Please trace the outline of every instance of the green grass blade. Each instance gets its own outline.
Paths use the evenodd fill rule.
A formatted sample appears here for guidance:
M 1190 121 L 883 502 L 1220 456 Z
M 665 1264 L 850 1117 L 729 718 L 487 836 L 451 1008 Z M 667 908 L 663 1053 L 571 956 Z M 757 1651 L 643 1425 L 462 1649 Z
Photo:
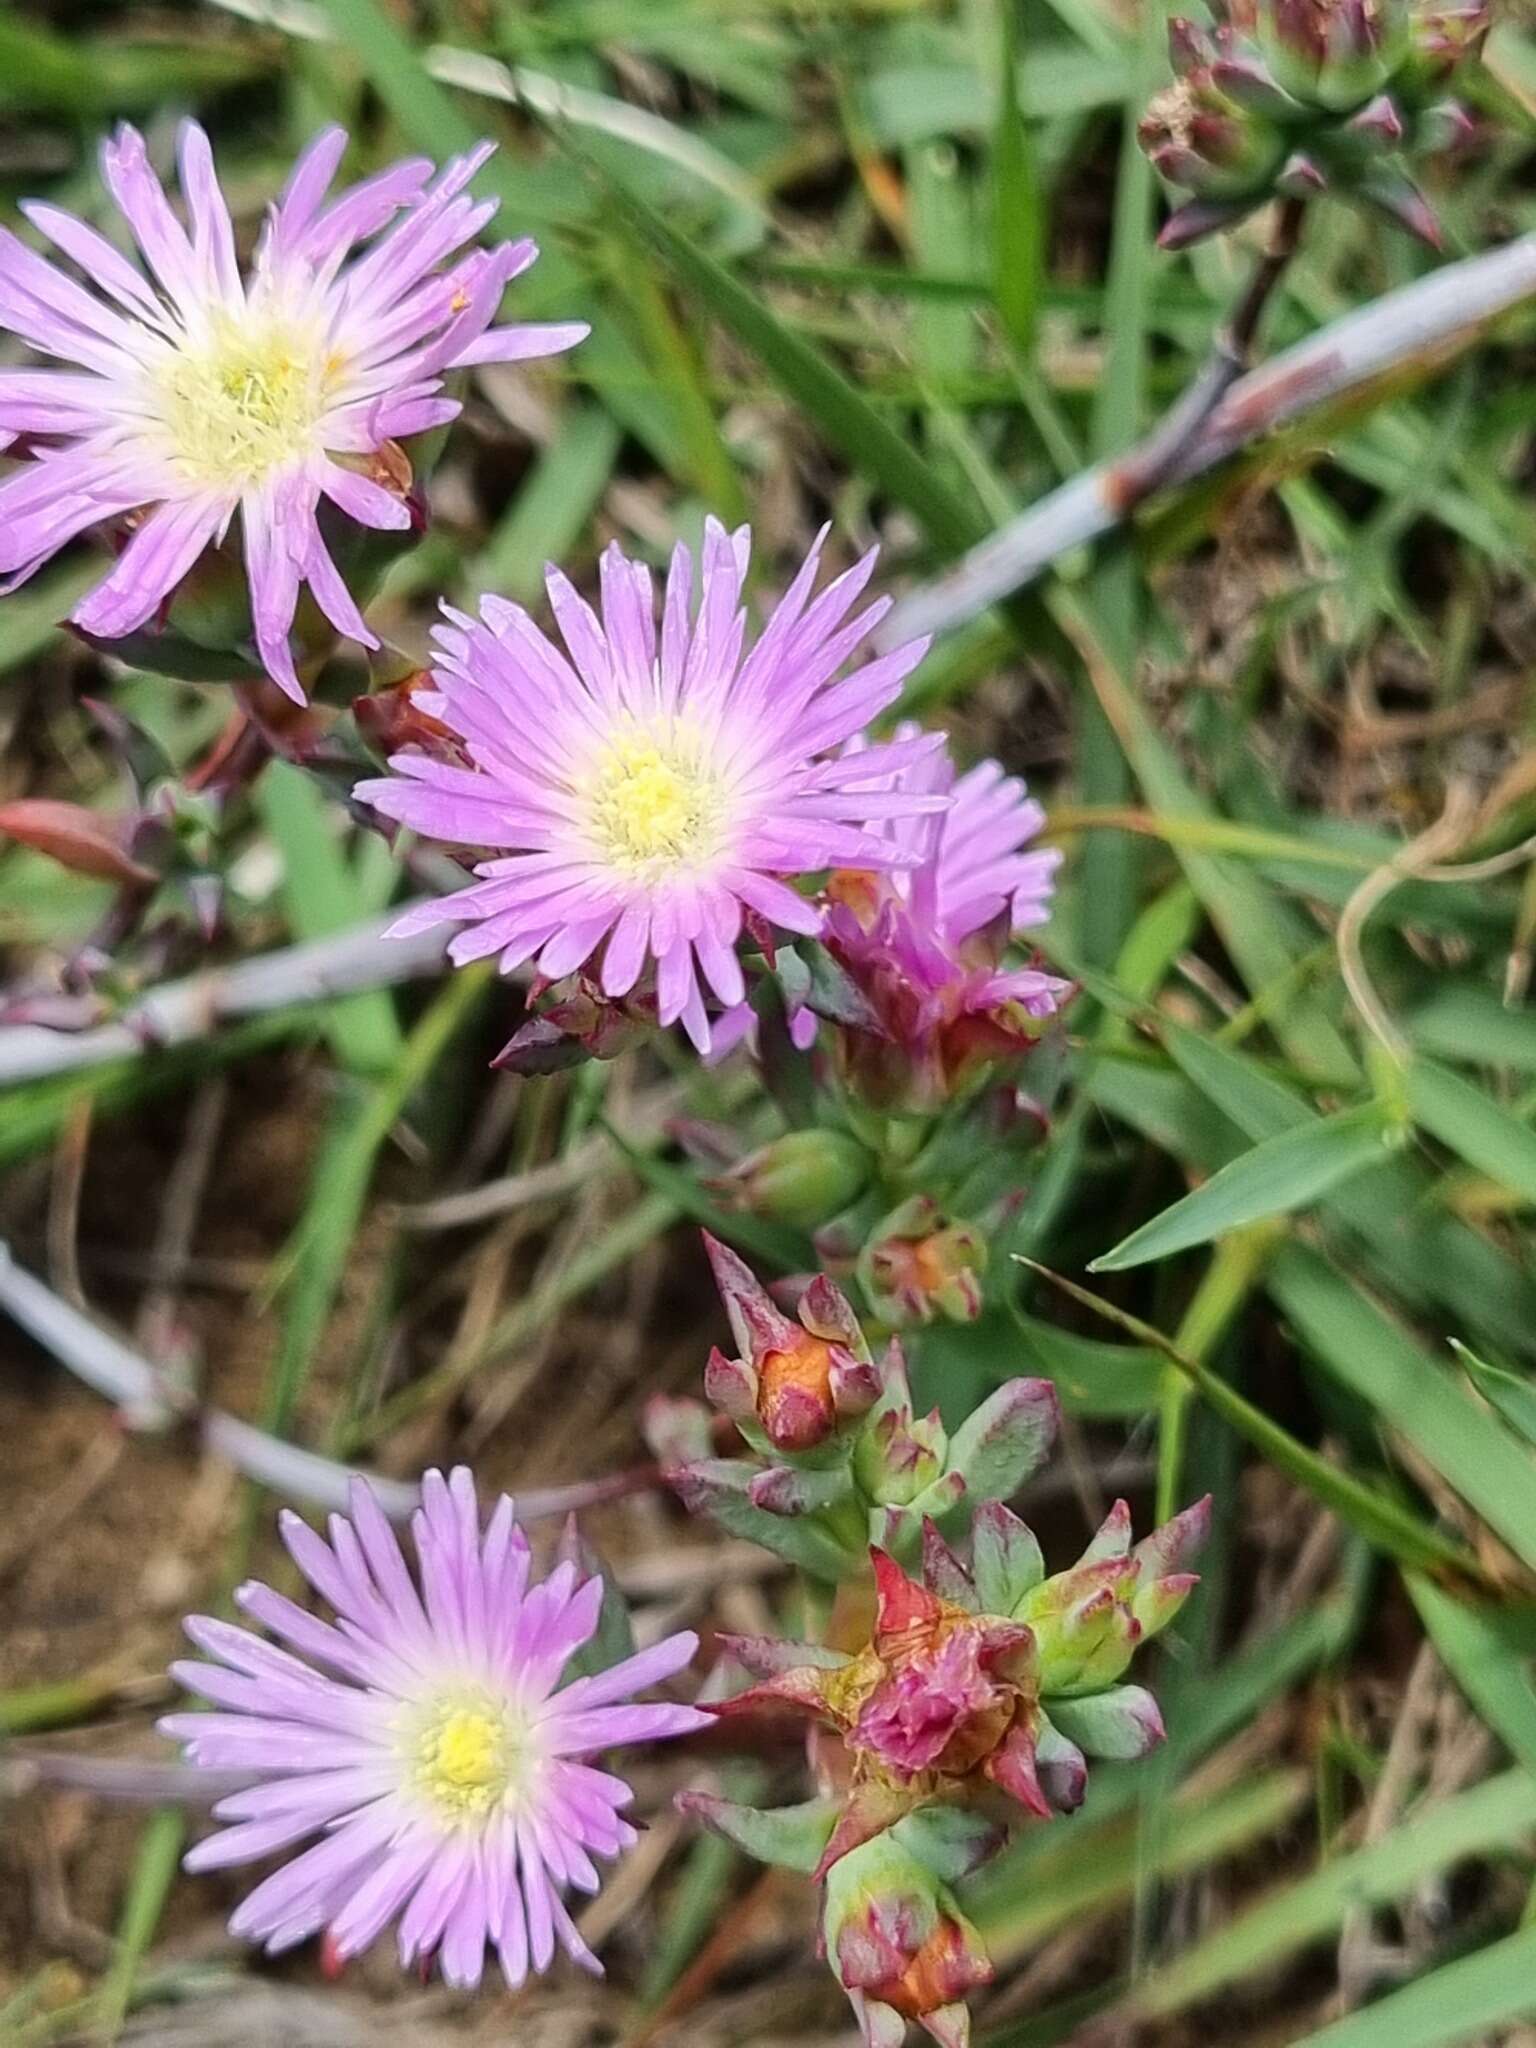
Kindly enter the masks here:
M 1483 1950 L 1447 1964 L 1369 2006 L 1303 2038 L 1296 2048 L 1455 2048 L 1455 2044 L 1487 2041 L 1491 2030 L 1536 2012 L 1536 1926 L 1528 1926 Z
M 1536 1447 L 1536 1385 L 1530 1380 L 1490 1364 L 1480 1358 L 1461 1342 L 1452 1339 L 1452 1348 L 1476 1390 L 1502 1417 L 1507 1424 L 1532 1445 Z
M 265 823 L 283 858 L 280 896 L 293 939 L 308 940 L 344 929 L 377 910 L 348 860 L 336 830 L 337 811 L 312 778 L 285 762 L 273 761 L 257 785 L 256 800 Z M 356 1075 L 374 1075 L 387 1071 L 399 1057 L 403 1041 L 390 994 L 381 990 L 355 994 L 325 1005 L 319 1015 L 339 1062 Z
M 1155 1348 L 1185 1371 L 1206 1404 L 1271 1462 L 1344 1519 L 1378 1549 L 1405 1564 L 1429 1571 L 1450 1569 L 1478 1579 L 1484 1575 L 1474 1556 L 1446 1539 L 1383 1492 L 1321 1457 L 1209 1368 L 1183 1354 L 1168 1338 L 1145 1322 L 1045 1268 L 1036 1268 L 1069 1296 L 1122 1329 L 1135 1340 Z
M 304 1213 L 289 1247 L 282 1336 L 268 1392 L 265 1426 L 275 1433 L 285 1433 L 317 1351 L 346 1270 L 379 1153 L 395 1123 L 488 986 L 491 970 L 481 966 L 458 971 L 445 985 L 404 1042 L 392 1070 L 363 1095 L 355 1093 L 338 1107 L 313 1171 Z
M 1375 1844 L 1324 1863 L 1309 1876 L 1283 1885 L 1163 1969 L 1154 1972 L 1115 2012 L 1129 2022 L 1172 2014 L 1333 1935 L 1353 1909 L 1400 1901 L 1428 1876 L 1450 1871 L 1470 1857 L 1517 1848 L 1536 1824 L 1536 1784 L 1522 1771 L 1510 1771 L 1419 1813 Z
M 759 359 L 778 385 L 868 479 L 907 507 L 943 550 L 959 552 L 984 536 L 985 522 L 969 502 L 953 494 L 911 441 L 893 429 L 845 375 L 815 345 L 786 325 L 768 305 L 653 207 L 583 159 L 601 182 L 606 203 L 624 216 L 708 313 Z
M 1536 1470 L 1529 1455 L 1453 1373 L 1430 1357 L 1398 1323 L 1317 1253 L 1299 1244 L 1283 1247 L 1270 1266 L 1269 1289 L 1308 1350 L 1336 1378 L 1369 1403 L 1387 1427 L 1400 1434 L 1532 1569 L 1536 1569 Z
M 1536 1133 L 1471 1081 L 1445 1067 L 1420 1058 L 1409 1067 L 1407 1078 L 1409 1098 L 1415 1122 L 1467 1162 L 1531 1204 L 1536 1204 Z
M 1279 1770 L 1256 1776 L 1216 1794 L 1181 1794 L 1170 1803 L 1154 1856 L 1145 1867 L 1138 1855 L 1139 1816 L 1129 1812 L 1097 1824 L 1078 1820 L 1031 1860 L 1028 1886 L 1017 1885 L 1008 1867 L 990 1866 L 961 1891 L 963 1904 L 976 1922 L 996 1962 L 1015 1958 L 1064 1925 L 1119 1906 L 1152 1877 L 1170 1877 L 1203 1867 L 1267 1837 L 1296 1811 L 1307 1795 L 1308 1776 L 1301 1770 Z
M 1536 1694 L 1529 1675 L 1528 1644 L 1515 1639 L 1508 1609 L 1456 1598 L 1418 1575 L 1407 1575 L 1407 1587 L 1439 1655 L 1480 1716 L 1524 1768 L 1527 1783 L 1536 1797 Z
M 1212 1178 L 1137 1229 L 1113 1249 L 1089 1263 L 1089 1271 L 1118 1271 L 1160 1259 L 1260 1221 L 1306 1209 L 1346 1180 L 1375 1165 L 1402 1140 L 1399 1129 L 1381 1105 L 1370 1103 L 1268 1138 L 1221 1169 Z
M 1027 361 L 1033 357 L 1045 266 L 1046 212 L 1032 136 L 1026 124 L 1019 92 L 1020 43 L 1017 0 L 997 0 L 1000 51 L 999 56 L 1000 99 L 992 153 L 994 295 L 1000 316 L 1016 351 Z

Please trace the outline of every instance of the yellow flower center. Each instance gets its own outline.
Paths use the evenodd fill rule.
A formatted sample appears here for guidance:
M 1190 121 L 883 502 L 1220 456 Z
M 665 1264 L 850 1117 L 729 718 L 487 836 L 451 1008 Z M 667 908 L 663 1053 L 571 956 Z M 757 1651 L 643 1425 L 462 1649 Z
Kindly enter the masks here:
M 612 739 L 601 756 L 589 790 L 591 828 L 609 862 L 627 872 L 637 875 L 702 864 L 717 850 L 724 821 L 724 795 L 719 778 L 704 759 L 700 735 L 680 719 L 657 731 L 636 727 Z
M 404 1744 L 414 1787 L 436 1810 L 441 1820 L 460 1825 L 482 1821 L 516 1794 L 525 1781 L 532 1758 L 526 1730 L 518 1725 L 507 1706 L 483 1692 L 471 1691 L 436 1702 L 413 1725 Z
M 209 345 L 177 353 L 157 375 L 159 407 L 177 463 L 199 484 L 239 488 L 256 482 L 314 447 L 314 431 L 323 413 L 337 365 L 298 326 L 269 317 L 237 319 L 223 315 Z

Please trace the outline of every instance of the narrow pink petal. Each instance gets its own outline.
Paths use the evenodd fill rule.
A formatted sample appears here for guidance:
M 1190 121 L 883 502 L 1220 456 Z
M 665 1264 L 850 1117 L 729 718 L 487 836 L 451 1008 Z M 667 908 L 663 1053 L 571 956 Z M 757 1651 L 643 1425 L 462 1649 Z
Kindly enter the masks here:
M 82 630 L 107 639 L 120 638 L 145 624 L 173 591 L 213 539 L 224 516 L 225 507 L 206 498 L 194 498 L 158 509 L 138 530 L 108 576 L 78 604 L 72 616 Z

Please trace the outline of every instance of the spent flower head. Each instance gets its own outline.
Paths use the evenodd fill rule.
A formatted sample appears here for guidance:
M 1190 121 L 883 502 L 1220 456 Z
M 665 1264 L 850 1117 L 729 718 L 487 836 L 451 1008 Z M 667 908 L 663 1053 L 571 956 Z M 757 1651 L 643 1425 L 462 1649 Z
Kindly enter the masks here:
M 328 1623 L 268 1586 L 247 1583 L 235 1595 L 240 1611 L 290 1648 L 228 1622 L 195 1616 L 186 1631 L 210 1662 L 183 1661 L 173 1674 L 215 1710 L 172 1714 L 161 1723 L 197 1766 L 253 1773 L 256 1784 L 219 1802 L 214 1814 L 231 1825 L 195 1846 L 186 1862 L 194 1872 L 250 1863 L 319 1839 L 258 1884 L 234 1913 L 230 1929 L 276 1953 L 323 1931 L 340 1958 L 359 1952 L 396 1920 L 401 1966 L 436 1956 L 451 1985 L 478 1984 L 489 1944 L 512 1987 L 550 1964 L 557 1943 L 583 1967 L 599 1970 L 562 1901 L 567 1888 L 592 1893 L 601 1882 L 592 1856 L 612 1857 L 636 1839 L 623 1814 L 631 1788 L 590 1759 L 611 1748 L 690 1732 L 707 1718 L 688 1705 L 633 1703 L 635 1692 L 675 1675 L 693 1656 L 698 1638 L 681 1632 L 602 1671 L 561 1684 L 562 1672 L 598 1631 L 603 1582 L 561 1562 L 541 1584 L 530 1584 L 530 1551 L 508 1498 L 500 1497 L 483 1530 L 470 1471 L 459 1467 L 447 1478 L 429 1471 L 412 1528 L 418 1570 L 413 1574 L 370 1488 L 355 1484 L 349 1517 L 333 1516 L 328 1543 L 290 1512 L 279 1523 L 294 1564 L 337 1612 Z
M 741 600 L 751 536 L 708 522 L 697 593 L 689 549 L 674 551 L 657 626 L 650 570 L 611 547 L 601 560 L 601 616 L 552 568 L 548 595 L 567 650 L 563 655 L 516 604 L 486 596 L 478 620 L 451 611 L 437 635 L 436 693 L 415 700 L 463 743 L 460 760 L 425 751 L 395 754 L 390 778 L 360 784 L 358 797 L 425 836 L 492 851 L 477 884 L 408 915 L 398 932 L 449 922 L 466 926 L 449 948 L 457 962 L 496 954 L 505 973 L 531 958 L 542 976 L 556 981 L 603 954 L 596 975 L 607 997 L 625 997 L 654 960 L 660 1024 L 681 1022 L 700 1051 L 711 1045 L 705 988 L 728 1010 L 745 996 L 736 946 L 745 926 L 814 934 L 822 913 L 784 881 L 834 866 L 900 867 L 917 856 L 880 829 L 884 820 L 944 809 L 943 793 L 902 783 L 901 773 L 939 743 L 918 735 L 849 755 L 843 744 L 890 704 L 927 643 L 910 643 L 839 677 L 889 607 L 886 599 L 853 611 L 874 569 L 875 550 L 816 594 L 819 541 L 750 648 Z
M 0 228 L 0 327 L 69 368 L 0 368 L 0 443 L 30 458 L 0 486 L 0 588 L 15 588 L 80 532 L 106 522 L 132 531 L 113 569 L 75 608 L 73 620 L 90 634 L 118 640 L 151 622 L 207 548 L 222 540 L 239 512 L 256 648 L 274 681 L 302 700 L 288 636 L 304 584 L 335 629 L 371 648 L 377 645 L 333 557 L 320 520 L 325 506 L 368 528 L 406 530 L 413 516 L 402 495 L 369 471 L 401 469 L 391 444 L 445 423 L 461 409 L 442 387 L 447 371 L 568 349 L 587 332 L 583 324 L 494 326 L 504 287 L 536 260 L 531 240 L 471 247 L 497 208 L 465 192 L 491 144 L 451 161 L 434 179 L 430 160 L 407 159 L 326 200 L 348 137 L 328 128 L 300 156 L 245 269 L 204 130 L 189 120 L 179 129 L 178 165 L 185 224 L 171 205 L 136 130 L 123 125 L 102 148 L 102 176 L 142 259 L 133 262 L 84 220 L 43 201 L 23 203 L 28 220 L 89 282 L 84 284 Z
M 1075 1567 L 1048 1579 L 1036 1538 L 995 1498 L 975 1509 L 968 1560 L 950 1549 L 931 1520 L 924 1524 L 922 1576 L 913 1578 L 879 1547 L 871 1550 L 877 1605 L 867 1645 L 855 1651 L 731 1638 L 732 1652 L 761 1682 L 714 1709 L 728 1715 L 767 1709 L 801 1711 L 835 1736 L 842 1763 L 829 1774 L 840 1804 L 817 1867 L 820 1876 L 858 1844 L 937 1804 L 1047 1818 L 1082 1803 L 1089 1758 L 1138 1759 L 1164 1738 L 1161 1717 L 1150 1692 L 1119 1682 L 1136 1648 L 1169 1623 L 1197 1581 L 1185 1568 L 1209 1529 L 1209 1501 L 1202 1501 L 1134 1547 L 1125 1503 L 1116 1506 Z

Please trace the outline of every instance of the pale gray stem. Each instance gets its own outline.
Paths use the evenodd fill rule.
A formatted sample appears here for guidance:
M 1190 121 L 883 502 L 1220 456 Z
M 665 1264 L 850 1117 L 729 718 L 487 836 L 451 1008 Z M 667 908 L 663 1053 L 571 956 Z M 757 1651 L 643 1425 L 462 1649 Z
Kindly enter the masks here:
M 402 905 L 386 914 L 331 935 L 199 973 L 148 992 L 111 1023 L 74 1033 L 35 1025 L 0 1026 L 0 1087 L 109 1062 L 206 1038 L 227 1023 L 432 975 L 443 968 L 448 933 L 440 928 L 397 940 L 383 935 L 409 905 Z
M 82 1790 L 114 1801 L 158 1805 L 174 1802 L 203 1808 L 262 1782 L 258 1773 L 221 1770 L 134 1758 L 103 1757 L 10 1742 L 0 1766 L 0 1791 L 16 1797 L 42 1784 Z
M 246 1476 L 279 1495 L 324 1510 L 346 1512 L 352 1482 L 364 1477 L 390 1519 L 404 1522 L 419 1504 L 418 1484 L 378 1476 L 289 1443 L 219 1409 L 202 1406 L 172 1384 L 151 1363 L 16 1263 L 7 1246 L 0 1242 L 0 1311 L 4 1311 L 62 1365 L 115 1404 L 130 1428 L 165 1428 L 180 1423 L 196 1430 L 206 1446 Z M 564 1485 L 521 1492 L 516 1502 L 523 1522 L 569 1514 L 661 1483 L 655 1467 L 647 1466 Z
M 1192 481 L 1259 438 L 1357 391 L 1378 376 L 1424 357 L 1448 355 L 1469 344 L 1484 324 L 1536 294 L 1536 233 L 1529 233 L 1497 249 L 1453 264 L 1360 308 L 1240 377 L 1217 403 L 1172 465 L 1157 478 L 1160 487 Z M 1164 436 L 1159 426 L 1142 444 L 1069 480 L 971 550 L 952 570 L 899 602 L 875 637 L 882 649 L 962 625 L 1034 580 L 1070 551 L 1112 532 L 1128 520 L 1146 495 L 1135 487 L 1145 468 L 1146 451 Z

